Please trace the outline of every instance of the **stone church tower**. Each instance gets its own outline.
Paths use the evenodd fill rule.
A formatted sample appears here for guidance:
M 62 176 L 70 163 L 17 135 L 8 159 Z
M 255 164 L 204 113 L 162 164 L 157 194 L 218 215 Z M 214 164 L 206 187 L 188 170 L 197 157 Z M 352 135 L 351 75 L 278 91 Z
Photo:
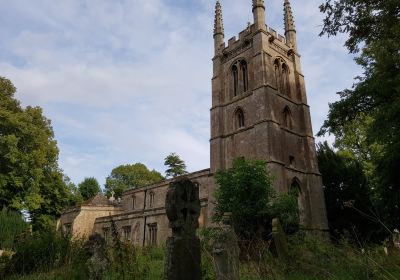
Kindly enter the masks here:
M 217 1 L 215 10 L 214 37 L 215 54 L 213 60 L 211 127 L 210 151 L 211 155 L 211 173 L 231 166 L 233 160 L 238 157 L 266 161 L 269 169 L 275 178 L 274 187 L 278 192 L 296 192 L 299 196 L 299 204 L 302 214 L 302 223 L 305 228 L 327 230 L 326 214 L 321 174 L 319 173 L 310 115 L 310 110 L 307 101 L 304 78 L 301 69 L 300 56 L 297 49 L 296 30 L 289 0 L 284 0 L 284 12 L 285 36 L 278 35 L 273 29 L 267 27 L 265 21 L 265 6 L 263 0 L 252 0 L 252 9 L 255 22 L 239 33 L 239 38 L 232 37 L 225 45 L 221 3 Z

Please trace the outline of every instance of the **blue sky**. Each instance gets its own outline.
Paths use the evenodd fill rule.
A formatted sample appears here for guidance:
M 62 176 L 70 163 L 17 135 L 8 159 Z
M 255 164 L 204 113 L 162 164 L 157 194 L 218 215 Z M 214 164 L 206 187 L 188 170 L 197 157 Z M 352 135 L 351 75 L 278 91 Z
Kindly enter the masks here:
M 79 183 L 85 177 L 95 176 L 102 185 L 113 168 L 121 164 L 140 162 L 161 172 L 165 170 L 163 163 L 165 156 L 176 151 L 186 162 L 190 172 L 209 167 L 209 110 L 211 103 L 211 85 L 213 45 L 212 32 L 215 0 L 207 0 L 0 0 L 1 10 L 0 23 L 0 75 L 11 79 L 18 91 L 16 97 L 21 100 L 23 105 L 41 106 L 46 116 L 51 119 L 60 151 L 60 166 L 75 183 Z M 291 0 L 297 29 L 298 42 L 311 110 L 314 132 L 318 131 L 328 112 L 328 103 L 337 99 L 336 92 L 352 85 L 353 78 L 361 72 L 343 46 L 345 38 L 341 36 L 333 38 L 318 37 L 323 19 L 318 7 L 322 0 Z M 246 27 L 248 21 L 252 21 L 251 0 L 222 0 L 226 42 Z M 266 20 L 268 25 L 283 35 L 283 0 L 266 1 Z

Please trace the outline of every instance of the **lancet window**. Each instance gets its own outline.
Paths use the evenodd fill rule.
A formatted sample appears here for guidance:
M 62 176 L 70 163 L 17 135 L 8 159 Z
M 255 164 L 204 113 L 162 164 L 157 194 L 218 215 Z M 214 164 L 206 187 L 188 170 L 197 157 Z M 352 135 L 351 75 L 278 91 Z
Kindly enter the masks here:
M 148 229 L 149 235 L 148 244 L 152 246 L 158 245 L 157 244 L 157 224 L 155 223 L 153 224 L 148 224 Z
M 290 109 L 287 105 L 282 112 L 283 116 L 283 124 L 286 128 L 291 129 L 292 129 L 293 123 L 292 114 Z
M 123 241 L 130 241 L 131 239 L 131 226 L 124 226 L 122 229 L 122 235 Z
M 136 206 L 136 196 L 134 195 L 133 194 L 131 200 L 132 198 L 131 202 L 132 200 L 132 210 L 134 210 Z
M 231 72 L 232 86 L 233 96 L 236 96 L 241 93 L 248 91 L 249 87 L 248 76 L 248 66 L 246 61 L 244 60 L 238 60 L 232 65 Z
M 287 65 L 284 61 L 283 59 L 279 58 L 274 61 L 274 68 L 276 85 L 277 89 L 281 94 L 286 94 L 284 95 L 290 96 L 290 94 L 289 69 Z
M 150 208 L 154 207 L 155 195 L 155 194 L 152 190 L 149 195 L 149 206 Z
M 242 60 L 240 63 L 241 76 L 243 88 L 243 92 L 246 92 L 248 89 L 248 76 L 247 65 L 246 61 Z
M 245 120 L 243 110 L 240 108 L 238 108 L 235 112 L 235 121 L 236 127 L 237 129 L 241 128 L 245 126 Z
M 233 88 L 233 92 L 234 96 L 238 95 L 238 69 L 236 65 L 233 65 L 232 68 L 232 76 Z

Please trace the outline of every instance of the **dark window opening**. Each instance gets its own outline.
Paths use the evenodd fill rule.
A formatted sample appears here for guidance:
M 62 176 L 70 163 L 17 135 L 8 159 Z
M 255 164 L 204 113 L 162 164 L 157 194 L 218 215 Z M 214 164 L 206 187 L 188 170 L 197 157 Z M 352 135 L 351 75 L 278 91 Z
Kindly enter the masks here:
M 286 64 L 283 64 L 282 67 L 282 89 L 283 93 L 289 96 L 290 96 L 290 92 L 289 77 L 289 72 L 288 68 Z
M 292 129 L 293 124 L 292 115 L 290 108 L 287 106 L 286 106 L 283 111 L 283 123 L 286 128 Z
M 243 90 L 245 93 L 248 89 L 248 76 L 247 65 L 246 61 L 241 61 L 240 65 L 242 76 Z
M 281 81 L 280 64 L 278 59 L 274 61 L 275 80 L 277 89 L 279 91 L 281 91 Z
M 154 192 L 150 192 L 149 197 L 149 207 L 154 207 L 155 194 Z
M 293 166 L 295 163 L 295 157 L 293 156 L 289 156 L 289 160 L 290 166 Z
M 241 128 L 245 126 L 245 122 L 244 115 L 243 111 L 240 109 L 239 108 L 236 112 L 236 116 L 237 128 Z
M 238 70 L 235 64 L 232 68 L 233 87 L 233 93 L 235 97 L 238 93 Z
M 103 236 L 106 241 L 107 241 L 110 236 L 110 229 L 109 227 L 105 227 L 101 230 L 103 231 Z
M 136 197 L 134 194 L 132 197 L 132 210 L 134 210 L 136 206 L 135 203 L 136 205 Z

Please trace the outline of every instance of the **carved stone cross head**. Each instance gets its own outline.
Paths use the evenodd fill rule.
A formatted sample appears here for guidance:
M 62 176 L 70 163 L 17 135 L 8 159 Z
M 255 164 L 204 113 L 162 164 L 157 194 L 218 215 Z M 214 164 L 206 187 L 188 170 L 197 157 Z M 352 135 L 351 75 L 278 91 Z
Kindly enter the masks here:
M 166 210 L 167 216 L 170 222 L 169 225 L 175 235 L 195 235 L 195 232 L 199 225 L 198 220 L 200 214 L 199 185 L 198 183 L 192 181 L 185 177 L 184 177 L 170 183 L 166 198 Z

